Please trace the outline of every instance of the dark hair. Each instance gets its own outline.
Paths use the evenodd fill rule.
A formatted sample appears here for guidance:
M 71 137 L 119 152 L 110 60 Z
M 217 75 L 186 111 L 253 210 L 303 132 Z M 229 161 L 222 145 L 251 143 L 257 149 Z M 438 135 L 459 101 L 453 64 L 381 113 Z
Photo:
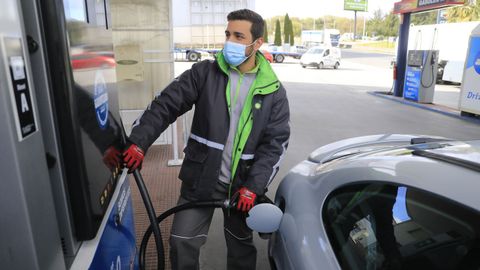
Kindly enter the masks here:
M 247 9 L 241 9 L 239 10 L 233 11 L 228 14 L 227 19 L 228 21 L 239 20 L 245 20 L 251 22 L 252 24 L 250 31 L 253 37 L 253 41 L 263 36 L 264 30 L 264 21 L 262 17 L 257 13 L 251 10 Z

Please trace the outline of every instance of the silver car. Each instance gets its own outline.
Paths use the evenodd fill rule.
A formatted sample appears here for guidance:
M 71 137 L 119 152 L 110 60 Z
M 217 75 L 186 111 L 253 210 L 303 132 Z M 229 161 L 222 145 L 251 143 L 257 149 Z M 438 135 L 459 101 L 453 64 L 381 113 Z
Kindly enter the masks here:
M 308 159 L 295 166 L 281 182 L 276 194 L 274 207 L 279 214 L 276 218 L 256 213 L 254 207 L 247 222 L 251 223 L 254 218 L 267 216 L 267 229 L 262 232 L 275 231 L 270 235 L 269 252 L 272 269 L 312 270 L 317 269 L 480 269 L 480 141 L 459 142 L 436 137 L 427 137 L 408 135 L 375 135 L 344 140 L 324 146 L 314 151 Z

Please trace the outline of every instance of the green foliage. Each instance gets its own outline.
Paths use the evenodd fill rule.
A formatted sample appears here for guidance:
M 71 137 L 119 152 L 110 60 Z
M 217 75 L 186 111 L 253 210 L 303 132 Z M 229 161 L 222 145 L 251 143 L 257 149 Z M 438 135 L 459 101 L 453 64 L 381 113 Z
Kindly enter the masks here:
M 275 31 L 275 35 L 274 44 L 277 46 L 281 46 L 282 44 L 281 36 L 280 21 L 281 20 L 277 19 L 276 24 Z
M 294 36 L 293 23 L 289 18 L 288 29 L 289 39 L 290 45 L 294 45 Z
M 374 17 L 367 22 L 366 30 L 369 35 L 373 36 L 396 36 L 399 28 L 399 17 L 391 12 L 387 14 L 383 14 L 381 10 L 379 9 L 374 12 Z
M 288 12 L 285 16 L 284 21 L 284 42 L 286 43 L 290 43 L 292 46 L 294 43 L 293 24 L 289 17 Z
M 267 22 L 268 21 L 264 20 L 264 32 L 263 36 L 265 44 L 266 43 L 268 43 L 268 31 Z
M 465 5 L 451 8 L 450 7 L 447 11 L 447 18 L 448 22 L 458 22 L 479 21 L 480 19 L 480 0 L 477 0 L 476 3 L 466 3 Z
M 437 16 L 438 12 L 437 10 L 432 10 L 434 11 L 429 11 L 420 13 L 416 13 L 411 15 L 411 24 L 418 25 L 436 24 L 437 20 Z
M 287 14 L 284 16 L 276 16 L 265 20 L 266 24 L 266 28 L 265 32 L 270 33 L 275 33 L 275 44 L 282 45 L 282 38 L 285 43 L 290 42 L 293 46 L 294 37 L 300 37 L 302 30 L 321 30 L 325 28 L 330 29 L 338 29 L 342 33 L 353 33 L 354 22 L 353 18 L 348 18 L 333 16 L 328 16 L 312 18 L 303 18 L 291 17 Z M 379 9 L 374 12 L 372 19 L 367 19 L 365 33 L 370 36 L 396 36 L 399 28 L 399 16 L 390 12 L 385 14 Z M 412 23 L 419 24 L 424 24 L 436 20 L 436 14 L 435 16 L 427 12 L 412 16 Z M 357 19 L 357 34 L 364 33 L 363 24 L 363 16 L 367 15 L 361 12 Z M 283 24 L 283 37 L 280 27 Z
M 289 40 L 289 24 L 290 18 L 289 20 L 288 12 L 285 16 L 283 26 L 283 34 L 284 36 L 283 40 L 286 44 Z
M 381 32 L 382 32 L 382 35 L 387 36 L 397 36 L 398 34 L 400 21 L 398 15 L 394 14 L 393 15 L 393 12 L 390 13 L 384 17 L 384 25 Z

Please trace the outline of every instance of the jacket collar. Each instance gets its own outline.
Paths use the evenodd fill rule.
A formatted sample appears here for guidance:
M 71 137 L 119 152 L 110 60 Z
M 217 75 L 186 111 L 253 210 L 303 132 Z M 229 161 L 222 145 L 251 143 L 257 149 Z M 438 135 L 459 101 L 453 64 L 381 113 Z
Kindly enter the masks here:
M 261 93 L 266 94 L 273 92 L 279 88 L 279 84 L 278 79 L 270 65 L 263 55 L 263 54 L 257 51 L 256 56 L 256 61 L 258 68 L 256 79 L 256 88 L 265 88 Z M 220 69 L 228 76 L 230 67 L 224 58 L 222 50 L 215 55 L 216 61 Z

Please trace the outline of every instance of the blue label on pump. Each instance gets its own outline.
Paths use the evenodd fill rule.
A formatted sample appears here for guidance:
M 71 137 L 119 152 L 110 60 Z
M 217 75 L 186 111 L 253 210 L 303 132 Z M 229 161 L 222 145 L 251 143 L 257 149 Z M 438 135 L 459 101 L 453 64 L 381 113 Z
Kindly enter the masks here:
M 103 75 L 101 71 L 97 71 L 95 80 L 94 91 L 94 101 L 96 118 L 99 125 L 101 129 L 105 129 L 107 127 L 108 119 L 108 94 L 106 84 Z
M 466 69 L 473 67 L 477 74 L 480 74 L 480 37 L 472 37 L 470 41 L 470 45 L 468 55 L 466 66 Z
M 136 247 L 135 234 L 131 194 L 131 190 L 128 179 L 122 185 L 117 199 L 113 202 L 114 206 L 108 218 L 105 228 L 102 233 L 101 237 L 91 265 L 88 269 L 99 269 L 128 270 L 137 269 L 138 265 L 136 258 Z
M 420 85 L 421 74 L 421 70 L 420 68 L 407 66 L 406 74 L 405 75 L 404 94 L 404 98 L 407 99 L 411 100 L 418 101 L 418 97 Z
M 480 51 L 478 51 L 478 53 L 476 55 L 474 64 L 474 68 L 477 73 L 480 74 Z

